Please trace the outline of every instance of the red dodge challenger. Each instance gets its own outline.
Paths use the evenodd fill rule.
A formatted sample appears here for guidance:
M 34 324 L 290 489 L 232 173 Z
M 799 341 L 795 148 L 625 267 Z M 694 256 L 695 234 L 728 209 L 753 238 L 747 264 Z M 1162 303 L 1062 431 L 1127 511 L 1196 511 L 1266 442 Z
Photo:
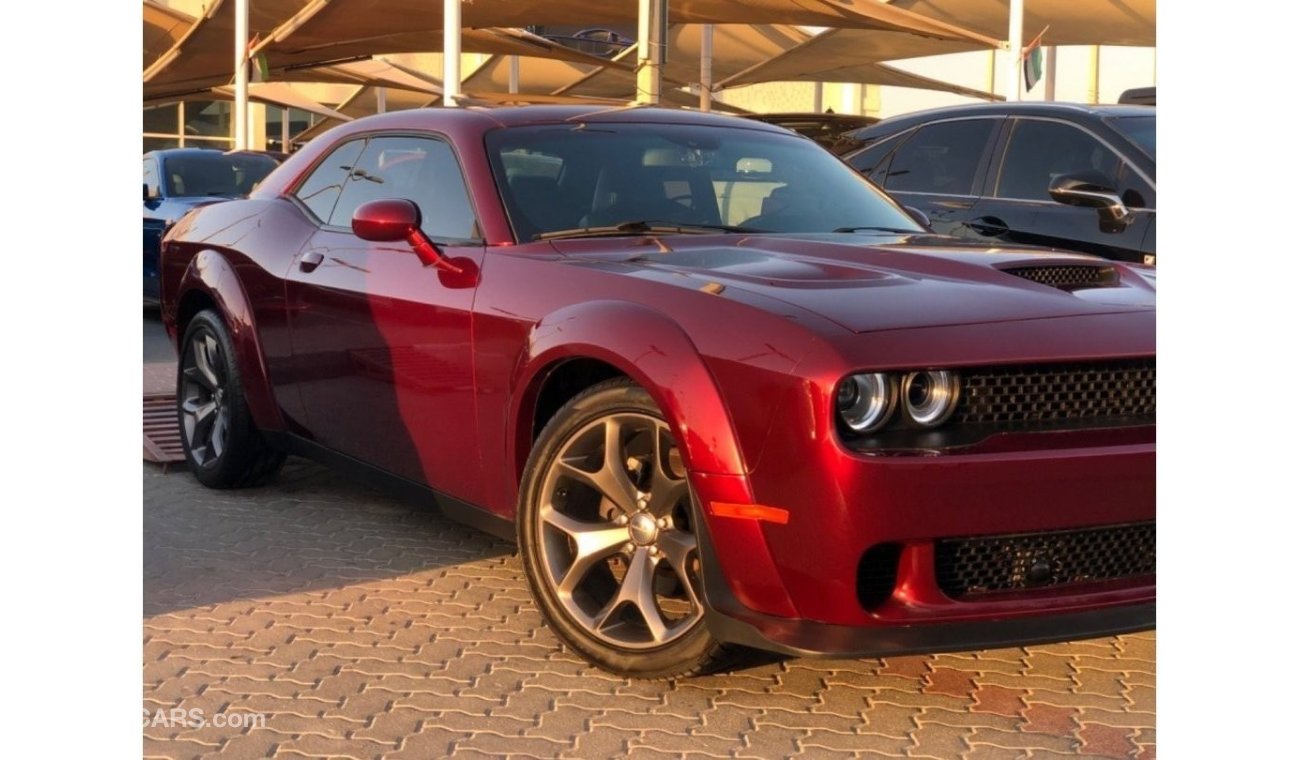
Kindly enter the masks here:
M 672 677 L 719 667 L 749 647 L 796 655 L 861 656 L 988 647 L 1096 636 L 1152 627 L 1155 607 L 1155 270 L 1033 248 L 988 248 L 934 235 L 882 192 L 809 140 L 753 120 L 648 108 L 535 107 L 404 111 L 360 119 L 319 137 L 270 175 L 249 198 L 198 208 L 176 223 L 165 241 L 162 262 L 163 317 L 179 351 L 178 408 L 189 465 L 200 482 L 215 489 L 251 485 L 272 477 L 288 453 L 304 455 L 405 488 L 452 517 L 517 541 L 535 602 L 558 637 L 594 664 L 629 677 Z

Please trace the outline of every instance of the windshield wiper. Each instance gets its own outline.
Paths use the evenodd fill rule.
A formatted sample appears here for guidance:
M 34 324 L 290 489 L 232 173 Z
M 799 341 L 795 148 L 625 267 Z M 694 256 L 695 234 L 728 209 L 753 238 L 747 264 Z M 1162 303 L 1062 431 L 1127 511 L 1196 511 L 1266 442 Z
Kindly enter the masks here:
M 743 233 L 761 232 L 761 230 L 731 225 L 662 222 L 658 220 L 634 220 L 620 223 L 612 226 L 588 227 L 561 230 L 537 234 L 533 239 L 540 240 L 571 237 L 594 237 L 645 234 L 707 234 L 712 232 Z
M 862 231 L 874 231 L 890 233 L 909 234 L 927 234 L 925 230 L 917 229 L 909 229 L 881 226 L 849 226 L 836 228 L 831 232 L 838 233 L 850 233 Z

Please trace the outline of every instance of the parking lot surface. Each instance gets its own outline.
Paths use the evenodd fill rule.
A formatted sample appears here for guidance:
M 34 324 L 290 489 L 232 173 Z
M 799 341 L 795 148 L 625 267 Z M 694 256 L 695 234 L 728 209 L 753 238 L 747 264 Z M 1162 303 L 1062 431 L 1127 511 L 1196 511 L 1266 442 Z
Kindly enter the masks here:
M 561 647 L 533 607 L 513 547 L 409 503 L 353 483 L 302 460 L 293 459 L 269 487 L 231 492 L 206 491 L 182 468 L 144 464 L 144 752 L 147 757 L 435 757 L 454 753 L 466 757 L 829 756 L 967 758 L 1060 757 L 1150 758 L 1155 756 L 1155 634 L 1150 633 L 1056 645 L 955 654 L 855 660 L 766 659 L 742 670 L 672 682 L 639 682 L 613 677 L 587 665 Z M 260 725 L 230 727 L 240 713 L 262 714 Z

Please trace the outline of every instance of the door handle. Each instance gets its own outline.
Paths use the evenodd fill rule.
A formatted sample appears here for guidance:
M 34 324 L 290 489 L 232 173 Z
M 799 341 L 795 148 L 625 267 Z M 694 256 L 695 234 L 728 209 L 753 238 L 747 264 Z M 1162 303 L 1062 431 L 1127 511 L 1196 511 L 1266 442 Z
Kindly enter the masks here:
M 990 216 L 983 216 L 966 223 L 966 225 L 980 235 L 992 237 L 1000 236 L 1006 234 L 1009 230 L 1007 224 L 999 218 Z
M 305 273 L 309 273 L 313 271 L 322 263 L 324 258 L 323 254 L 317 251 L 309 251 L 302 256 L 299 262 L 299 270 Z

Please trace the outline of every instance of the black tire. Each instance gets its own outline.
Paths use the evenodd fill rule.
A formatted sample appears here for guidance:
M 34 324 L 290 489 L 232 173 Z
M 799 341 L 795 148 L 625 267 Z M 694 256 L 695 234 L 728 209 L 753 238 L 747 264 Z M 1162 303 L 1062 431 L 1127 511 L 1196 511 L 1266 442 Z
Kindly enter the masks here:
M 240 488 L 262 484 L 274 476 L 285 461 L 285 454 L 270 446 L 255 425 L 246 403 L 240 370 L 229 331 L 218 313 L 213 310 L 204 310 L 193 317 L 185 330 L 177 366 L 177 411 L 182 443 L 190 469 L 203 485 L 216 489 Z
M 738 651 L 714 640 L 703 620 L 702 593 L 698 593 L 698 546 L 692 543 L 697 509 L 662 415 L 647 392 L 624 377 L 600 383 L 575 396 L 552 417 L 539 435 L 524 472 L 516 527 L 521 556 L 532 595 L 551 628 L 564 643 L 594 665 L 623 677 L 661 679 L 689 676 L 718 669 L 734 661 Z M 632 481 L 649 482 L 636 507 L 630 519 L 594 486 L 567 474 L 575 470 L 558 464 L 562 453 L 569 464 L 581 438 L 595 441 L 612 423 L 616 440 L 629 436 L 611 460 L 605 446 L 590 461 L 600 460 L 594 476 L 603 476 L 607 462 L 627 456 L 624 472 Z M 556 514 L 570 526 L 611 536 L 599 540 L 608 546 L 584 555 L 569 528 L 554 529 Z M 658 601 L 665 586 L 682 599 L 664 602 L 689 611 L 672 621 Z M 628 637 L 638 635 L 638 624 L 648 640 L 626 644 L 611 640 L 611 628 Z M 646 532 L 630 534 L 634 527 L 647 525 L 640 514 L 667 514 Z M 562 600 L 557 573 L 566 580 L 579 566 L 578 578 Z M 634 601 L 624 598 L 625 588 L 635 585 L 650 592 Z M 632 446 L 652 446 L 634 470 Z M 667 497 L 651 497 L 651 491 L 671 477 Z M 676 463 L 655 476 L 653 462 L 666 463 L 676 456 Z M 644 567 L 635 577 L 647 579 L 645 584 L 632 584 L 633 566 Z M 658 636 L 651 630 L 650 617 L 658 619 Z M 654 611 L 651 616 L 641 612 L 647 600 Z M 578 599 L 586 602 L 593 611 L 581 609 Z M 618 537 L 619 529 L 627 532 L 627 539 Z M 651 427 L 637 430 L 643 420 Z M 603 517 L 592 509 L 610 511 Z M 627 569 L 619 577 L 619 562 Z

